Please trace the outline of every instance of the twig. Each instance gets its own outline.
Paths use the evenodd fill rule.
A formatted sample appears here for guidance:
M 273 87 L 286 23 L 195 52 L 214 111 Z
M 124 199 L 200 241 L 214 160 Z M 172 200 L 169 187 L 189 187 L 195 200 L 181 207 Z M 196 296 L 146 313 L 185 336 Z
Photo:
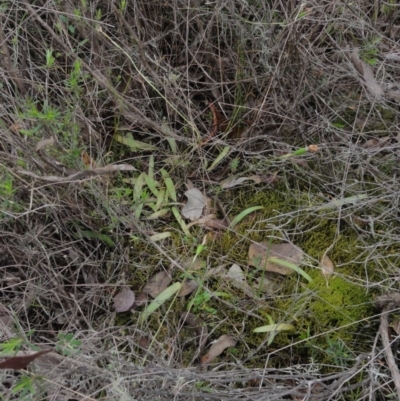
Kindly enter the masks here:
M 36 179 L 48 182 L 57 183 L 63 183 L 73 181 L 77 181 L 95 176 L 109 173 L 119 171 L 136 171 L 136 168 L 130 165 L 126 164 L 120 165 L 109 165 L 89 170 L 80 171 L 74 174 L 69 175 L 65 177 L 53 176 L 41 176 L 29 171 L 23 170 L 17 170 L 18 173 L 26 175 Z
M 391 304 L 387 304 L 384 308 L 381 315 L 379 332 L 381 337 L 388 364 L 396 389 L 398 395 L 398 399 L 400 399 L 400 373 L 397 366 L 391 347 L 389 336 L 389 332 L 388 315 L 391 308 Z

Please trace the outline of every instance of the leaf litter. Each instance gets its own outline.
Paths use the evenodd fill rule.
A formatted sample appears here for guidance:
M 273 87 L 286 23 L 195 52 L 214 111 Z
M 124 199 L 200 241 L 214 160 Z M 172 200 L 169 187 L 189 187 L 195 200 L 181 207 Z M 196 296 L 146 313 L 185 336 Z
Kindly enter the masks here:
M 135 301 L 135 296 L 134 292 L 127 288 L 125 288 L 120 292 L 114 296 L 113 301 L 113 305 L 116 312 L 119 313 L 128 311 L 133 305 Z
M 262 242 L 258 243 L 252 243 L 249 248 L 248 257 L 248 261 L 249 265 L 259 268 L 259 269 L 284 275 L 290 275 L 296 271 L 289 267 L 283 265 L 278 261 L 284 261 L 297 266 L 300 264 L 303 256 L 303 251 L 298 247 L 290 243 L 272 244 L 268 242 Z
M 216 358 L 223 353 L 225 349 L 232 347 L 235 347 L 237 342 L 234 338 L 228 335 L 222 335 L 214 342 L 207 353 L 201 359 L 201 360 L 200 364 L 202 365 L 210 363 Z

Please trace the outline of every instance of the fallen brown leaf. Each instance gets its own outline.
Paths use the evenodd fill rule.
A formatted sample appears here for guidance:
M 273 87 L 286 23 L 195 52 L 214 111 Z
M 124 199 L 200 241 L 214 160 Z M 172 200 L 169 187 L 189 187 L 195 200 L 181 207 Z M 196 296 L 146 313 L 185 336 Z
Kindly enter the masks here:
M 171 282 L 172 280 L 170 273 L 170 270 L 168 271 L 163 270 L 155 274 L 149 281 L 145 286 L 141 292 L 149 294 L 152 298 L 156 298 L 162 291 L 166 289 Z
M 367 89 L 372 95 L 377 96 L 383 96 L 384 92 L 381 86 L 377 81 L 374 75 L 374 73 L 370 65 L 363 61 L 359 57 L 359 48 L 354 48 L 349 57 L 354 66 L 363 78 L 365 85 Z M 347 54 L 349 51 L 347 48 Z
M 262 242 L 260 243 L 252 243 L 249 248 L 248 257 L 248 261 L 249 265 L 254 266 L 262 270 L 278 273 L 284 275 L 290 275 L 296 272 L 292 269 L 274 262 L 274 258 L 291 263 L 297 266 L 299 265 L 303 256 L 303 251 L 299 248 L 289 243 L 276 244 L 272 244 L 268 242 Z
M 219 337 L 209 350 L 206 355 L 204 355 L 201 359 L 201 365 L 207 364 L 210 363 L 223 352 L 226 348 L 233 347 L 236 345 L 236 340 L 231 337 L 232 336 L 226 335 L 221 335 L 223 336 Z
M 334 264 L 330 258 L 326 255 L 324 255 L 321 260 L 321 262 L 322 274 L 326 277 L 327 277 L 331 276 L 334 272 Z
M 203 195 L 201 191 L 196 188 L 192 188 L 185 192 L 184 194 L 188 199 L 187 203 L 183 206 L 182 210 L 182 214 L 185 218 L 191 220 L 189 221 L 194 221 L 200 218 L 203 214 L 203 210 L 207 203 L 207 197 Z
M 256 175 L 251 175 L 253 176 L 243 177 L 231 177 L 225 180 L 221 183 L 221 188 L 223 189 L 227 189 L 232 188 L 236 186 L 242 185 L 244 182 L 248 181 L 252 181 L 257 184 L 262 182 L 262 178 L 260 176 Z
M 177 296 L 179 297 L 183 297 L 186 296 L 190 294 L 197 289 L 198 285 L 196 281 L 192 280 L 188 280 L 184 281 L 180 290 Z
M 127 288 L 125 288 L 120 292 L 114 296 L 113 300 L 113 304 L 114 308 L 117 313 L 124 312 L 128 311 L 133 305 L 135 301 L 135 296 L 134 292 Z
M 146 305 L 149 301 L 149 297 L 148 293 L 144 292 L 141 292 L 136 298 L 134 303 L 131 308 L 131 310 L 134 310 L 144 305 Z
M 41 356 L 48 353 L 52 351 L 53 350 L 47 349 L 49 350 L 44 350 L 30 355 L 18 356 L 10 357 L 1 362 L 0 363 L 0 369 L 12 369 L 16 370 L 25 369 L 29 363 L 30 363 Z

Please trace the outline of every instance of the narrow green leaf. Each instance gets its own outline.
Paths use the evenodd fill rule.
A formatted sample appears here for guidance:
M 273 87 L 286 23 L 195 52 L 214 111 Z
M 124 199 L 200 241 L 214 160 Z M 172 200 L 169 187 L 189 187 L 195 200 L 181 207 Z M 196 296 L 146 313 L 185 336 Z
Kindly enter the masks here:
M 163 206 L 164 199 L 165 195 L 165 190 L 163 189 L 161 190 L 160 190 L 158 195 L 157 198 L 157 202 L 155 207 L 155 211 L 159 210 L 161 206 Z
M 226 157 L 230 150 L 230 146 L 225 146 L 221 153 L 218 156 L 211 165 L 206 171 L 209 172 L 213 170 L 222 160 Z
M 163 177 L 169 196 L 172 201 L 177 202 L 177 198 L 174 184 L 168 173 L 165 169 L 161 169 L 161 173 Z
M 149 237 L 151 240 L 155 242 L 160 241 L 164 239 L 169 238 L 171 236 L 171 232 L 165 232 L 161 233 L 155 234 Z
M 92 231 L 86 230 L 81 230 L 76 233 L 77 238 L 95 238 L 100 240 L 104 242 L 111 247 L 115 247 L 115 245 L 111 238 L 108 235 Z
M 249 214 L 253 212 L 264 208 L 261 206 L 253 206 L 255 207 L 250 207 L 248 208 L 243 211 L 232 220 L 229 226 L 231 228 L 232 228 L 238 224 L 241 221 Z
M 154 157 L 155 156 L 151 155 L 149 161 L 149 166 L 148 175 L 152 180 L 154 177 Z
M 182 283 L 177 282 L 168 287 L 157 296 L 143 311 L 139 317 L 138 322 L 142 323 L 156 310 L 181 289 Z
M 290 268 L 295 271 L 302 276 L 308 281 L 311 283 L 313 281 L 311 277 L 302 269 L 296 265 L 294 264 L 278 258 L 276 257 L 271 257 L 267 260 L 279 265 L 284 266 Z
M 163 217 L 169 213 L 169 209 L 161 209 L 145 217 L 144 220 L 155 220 L 159 218 Z
M 142 189 L 143 191 L 143 186 L 145 182 L 145 175 L 146 175 L 143 171 L 137 178 L 135 182 L 133 194 L 133 198 L 135 202 L 139 201 L 141 199 Z
M 124 136 L 117 134 L 114 137 L 115 140 L 127 146 L 133 151 L 135 152 L 140 151 L 153 151 L 158 149 L 154 145 L 148 144 L 144 142 L 138 141 L 134 139 L 132 133 L 129 133 L 125 136 Z
M 189 230 L 186 224 L 182 218 L 180 213 L 176 206 L 172 206 L 174 207 L 171 207 L 171 211 L 172 211 L 177 221 L 185 234 L 189 237 L 191 237 L 190 231 Z
M 159 191 L 157 188 L 159 185 L 160 184 L 151 177 L 146 174 L 145 174 L 144 178 L 147 186 L 153 194 L 153 195 L 157 197 L 159 193 Z
M 282 324 L 277 324 L 262 326 L 258 327 L 253 330 L 254 333 L 259 333 L 272 332 L 289 330 L 293 330 L 295 328 L 292 324 L 288 324 L 280 323 Z
M 134 214 L 136 219 L 139 220 L 143 209 L 143 203 L 142 203 L 138 205 L 135 210 Z

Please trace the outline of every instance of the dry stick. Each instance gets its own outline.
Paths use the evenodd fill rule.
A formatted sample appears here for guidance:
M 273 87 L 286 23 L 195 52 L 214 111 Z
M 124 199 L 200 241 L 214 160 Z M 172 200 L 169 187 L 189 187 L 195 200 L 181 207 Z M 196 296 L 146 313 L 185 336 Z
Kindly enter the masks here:
M 4 28 L 4 20 L 5 20 L 4 16 L 0 20 L 0 43 L 2 54 L 2 58 L 3 66 L 4 70 L 8 72 L 9 75 L 18 89 L 21 95 L 24 96 L 26 92 L 26 90 L 22 80 L 17 74 L 17 70 L 13 67 L 10 54 L 8 50 L 6 39 L 4 33 L 3 26 Z
M 400 399 L 400 373 L 397 366 L 391 347 L 389 336 L 389 329 L 388 316 L 391 306 L 387 304 L 384 308 L 381 315 L 379 332 L 381 336 L 388 364 L 396 389 L 398 396 L 399 401 Z
M 40 180 L 48 182 L 57 183 L 63 183 L 67 182 L 76 181 L 103 174 L 105 174 L 117 171 L 137 171 L 134 167 L 127 164 L 123 164 L 121 165 L 109 165 L 95 169 L 79 171 L 79 172 L 64 177 L 54 176 L 41 176 L 29 171 L 23 170 L 18 170 L 17 172 L 31 177 Z
M 75 60 L 79 60 L 83 68 L 84 68 L 90 73 L 100 86 L 109 91 L 116 101 L 117 104 L 133 111 L 135 113 L 123 113 L 124 117 L 130 121 L 135 123 L 139 122 L 148 128 L 150 128 L 167 137 L 173 138 L 177 140 L 183 141 L 183 138 L 153 121 L 144 115 L 142 111 L 129 102 L 115 89 L 110 81 L 102 74 L 98 71 L 91 68 L 85 61 L 81 59 L 66 46 L 65 44 L 51 28 L 38 14 L 36 10 L 34 10 L 27 0 L 22 0 L 28 10 L 41 25 L 48 31 L 51 36 L 64 50 L 68 54 Z

